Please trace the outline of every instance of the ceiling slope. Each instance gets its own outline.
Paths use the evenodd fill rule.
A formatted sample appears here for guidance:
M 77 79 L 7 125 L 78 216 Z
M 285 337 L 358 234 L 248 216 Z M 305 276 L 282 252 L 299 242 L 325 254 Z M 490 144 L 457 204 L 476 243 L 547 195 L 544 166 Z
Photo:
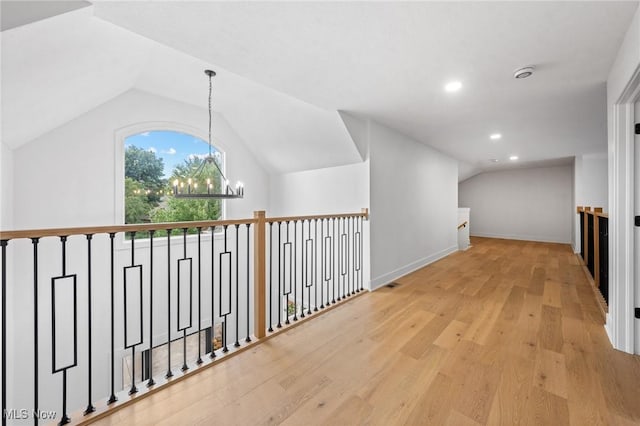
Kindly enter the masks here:
M 62 14 L 78 9 L 91 6 L 91 4 L 87 1 L 69 0 L 41 1 L 34 0 L 24 1 L 8 1 L 4 0 L 0 2 L 0 30 L 3 31 L 21 26 Z
M 131 88 L 146 61 L 147 50 L 155 42 L 138 36 L 132 37 L 130 31 L 93 17 L 91 6 L 2 32 L 2 141 L 10 147 L 15 148 L 73 119 Z
M 126 91 L 134 88 L 201 107 L 203 111 L 203 124 L 206 120 L 208 81 L 202 70 L 213 67 L 218 74 L 214 79 L 214 111 L 222 114 L 265 168 L 272 173 L 282 173 L 335 166 L 362 161 L 337 111 L 320 108 L 265 86 L 98 18 L 93 15 L 93 6 L 2 32 L 2 142 L 16 148 L 96 107 Z
M 201 60 L 158 44 L 149 58 L 144 69 L 135 82 L 135 88 L 174 99 L 203 108 L 203 120 L 206 119 L 208 80 L 203 71 L 208 68 L 214 69 L 217 73 L 213 80 L 213 110 L 222 114 L 269 173 L 283 173 L 336 166 L 361 161 L 357 149 L 343 124 L 338 112 L 320 108 L 279 92 Z
M 342 111 L 339 111 L 340 116 L 353 141 L 357 148 L 361 158 L 364 161 L 368 159 L 369 153 L 369 131 L 368 133 L 369 125 L 367 121 Z

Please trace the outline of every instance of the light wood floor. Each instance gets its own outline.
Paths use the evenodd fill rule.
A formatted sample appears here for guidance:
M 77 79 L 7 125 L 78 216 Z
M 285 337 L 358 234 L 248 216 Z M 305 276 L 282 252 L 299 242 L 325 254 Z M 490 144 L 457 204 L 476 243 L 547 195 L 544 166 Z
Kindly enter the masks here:
M 451 256 L 398 280 L 399 285 L 367 294 L 302 325 L 117 412 L 97 424 L 242 424 L 334 424 L 480 425 L 484 424 L 617 425 L 640 423 L 640 358 L 613 350 L 605 334 L 595 298 L 569 246 L 490 239 L 472 239 L 473 248 Z

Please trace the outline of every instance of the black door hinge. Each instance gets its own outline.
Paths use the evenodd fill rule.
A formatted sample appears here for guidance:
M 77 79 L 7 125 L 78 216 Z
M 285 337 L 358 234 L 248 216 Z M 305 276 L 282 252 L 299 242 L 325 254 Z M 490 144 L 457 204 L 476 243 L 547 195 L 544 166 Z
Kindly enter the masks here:
M 639 318 L 640 320 L 640 308 L 635 308 L 635 318 Z
M 640 123 L 636 123 L 635 126 L 635 133 L 636 135 L 640 135 Z
M 635 225 L 636 227 L 640 227 L 640 216 L 635 216 Z

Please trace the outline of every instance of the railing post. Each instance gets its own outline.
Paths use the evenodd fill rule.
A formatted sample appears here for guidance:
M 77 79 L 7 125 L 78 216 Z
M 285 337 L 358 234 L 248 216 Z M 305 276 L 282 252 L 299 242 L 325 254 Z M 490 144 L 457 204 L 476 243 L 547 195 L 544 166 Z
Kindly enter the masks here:
M 254 217 L 257 221 L 254 231 L 254 331 L 255 335 L 258 339 L 266 337 L 266 293 L 265 289 L 266 281 L 266 228 L 265 211 L 254 211 Z
M 1 398 L 2 420 L 2 426 L 6 426 L 7 422 L 7 417 L 5 413 L 7 409 L 7 380 L 6 376 L 7 372 L 7 308 L 7 253 L 6 249 L 8 244 L 8 240 L 0 240 L 1 254 L 1 265 L 2 269 L 1 276 L 2 319 L 2 328 L 1 347 L 2 365 L 1 369 L 2 379 L 2 394 Z
M 582 238 L 583 236 L 583 246 L 584 250 L 583 255 L 583 259 L 586 266 L 588 263 L 588 255 L 589 251 L 588 242 L 588 213 L 591 209 L 590 205 L 583 208 L 584 215 L 583 213 L 583 221 L 582 225 L 583 233 Z
M 597 289 L 600 285 L 599 262 L 600 251 L 599 242 L 599 218 L 597 214 L 602 212 L 602 208 L 596 208 L 593 217 L 593 241 L 594 259 L 593 274 L 594 284 Z
M 583 236 L 584 233 L 583 228 L 583 221 L 584 211 L 582 206 L 578 206 L 576 210 L 577 215 L 578 213 L 579 220 L 579 224 L 577 230 L 576 228 L 576 233 L 579 233 L 579 240 L 577 238 L 579 242 L 580 256 L 581 257 L 583 257 L 584 253 Z

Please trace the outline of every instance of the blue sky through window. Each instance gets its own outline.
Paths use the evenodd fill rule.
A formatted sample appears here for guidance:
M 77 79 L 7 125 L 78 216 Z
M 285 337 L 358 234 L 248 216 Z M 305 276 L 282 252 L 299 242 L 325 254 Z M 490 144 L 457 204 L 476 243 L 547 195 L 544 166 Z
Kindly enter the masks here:
M 129 136 L 125 140 L 125 148 L 131 145 L 141 148 L 145 150 L 155 152 L 156 156 L 163 159 L 164 163 L 164 178 L 169 178 L 175 166 L 184 162 L 185 159 L 192 155 L 201 156 L 208 155 L 209 147 L 207 142 L 195 136 L 179 132 L 162 130 L 163 131 L 149 131 Z M 211 153 L 217 152 L 214 146 Z

